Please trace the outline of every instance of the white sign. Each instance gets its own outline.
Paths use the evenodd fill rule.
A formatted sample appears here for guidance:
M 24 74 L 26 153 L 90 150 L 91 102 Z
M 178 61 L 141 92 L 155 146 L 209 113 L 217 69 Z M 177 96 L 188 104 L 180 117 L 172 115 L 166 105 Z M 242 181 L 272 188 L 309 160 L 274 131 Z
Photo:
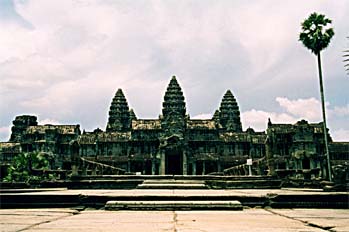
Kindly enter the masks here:
M 252 159 L 247 159 L 247 163 L 245 164 L 249 165 L 252 165 Z

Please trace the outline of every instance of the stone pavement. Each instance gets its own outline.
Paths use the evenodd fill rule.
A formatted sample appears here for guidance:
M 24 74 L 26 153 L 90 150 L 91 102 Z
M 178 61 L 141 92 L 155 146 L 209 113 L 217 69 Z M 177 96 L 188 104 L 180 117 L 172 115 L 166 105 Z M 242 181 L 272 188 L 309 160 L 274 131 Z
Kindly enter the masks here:
M 100 208 L 105 206 L 106 202 L 111 201 L 209 201 L 231 201 L 235 200 L 240 201 L 243 206 L 255 207 L 258 206 L 277 208 L 349 208 L 349 192 L 325 192 L 320 189 L 223 189 L 202 189 L 198 190 L 194 189 L 131 189 L 127 190 L 109 189 L 92 190 L 86 189 L 62 189 L 18 189 L 14 190 L 10 189 L 0 189 L 0 208 L 56 208 L 60 207 L 67 208 L 77 206 Z
M 200 190 L 190 189 L 134 189 L 79 189 L 51 188 L 42 189 L 0 189 L 0 192 L 5 193 L 9 191 L 9 193 L 23 195 L 73 195 L 102 196 L 150 196 L 154 195 L 159 196 L 165 195 L 180 196 L 194 195 L 201 196 L 205 195 L 208 196 L 251 196 L 256 197 L 270 195 L 295 195 L 293 194 L 302 195 L 325 195 L 348 194 L 347 192 L 325 192 L 321 189 L 292 188 L 272 189 L 209 189 L 205 190 L 199 189 Z
M 213 231 L 217 232 L 222 231 L 246 231 L 250 232 L 261 231 L 273 232 L 274 231 L 287 231 L 308 232 L 325 231 L 349 231 L 349 210 L 343 209 L 276 209 L 248 208 L 241 211 L 109 211 L 89 209 L 80 212 L 76 210 L 66 208 L 64 209 L 4 209 L 0 210 L 0 231 L 64 231 L 68 232 L 75 231 L 118 231 L 125 232 L 139 231 L 144 232 L 167 231 L 176 232 Z

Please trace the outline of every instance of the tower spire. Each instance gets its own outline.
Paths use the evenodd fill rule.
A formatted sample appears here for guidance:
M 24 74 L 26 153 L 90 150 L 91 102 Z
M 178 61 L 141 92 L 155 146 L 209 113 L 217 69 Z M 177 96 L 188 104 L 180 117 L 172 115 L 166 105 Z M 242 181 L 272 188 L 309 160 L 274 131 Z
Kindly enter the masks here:
M 220 111 L 219 116 L 219 120 L 222 127 L 229 131 L 240 132 L 242 131 L 242 127 L 240 119 L 240 113 L 239 108 L 237 102 L 235 98 L 230 90 L 227 90 L 223 97 L 219 110 Z
M 110 132 L 113 131 L 124 131 L 129 129 L 130 127 L 130 112 L 127 101 L 121 89 L 118 89 L 112 101 L 109 112 L 109 117 L 107 126 L 106 131 Z
M 185 117 L 186 111 L 185 103 L 183 93 L 177 81 L 175 76 L 173 76 L 169 84 L 165 93 L 162 112 L 163 113 L 163 117 L 166 118 L 172 115 L 176 115 L 181 117 Z

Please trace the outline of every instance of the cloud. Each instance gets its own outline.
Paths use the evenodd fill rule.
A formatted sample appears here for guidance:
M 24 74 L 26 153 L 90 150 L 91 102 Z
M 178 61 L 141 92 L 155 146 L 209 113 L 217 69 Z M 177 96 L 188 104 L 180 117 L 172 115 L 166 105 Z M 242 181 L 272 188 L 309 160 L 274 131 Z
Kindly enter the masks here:
M 105 128 L 109 106 L 116 89 L 123 88 L 129 104 L 135 111 L 138 118 L 159 118 L 164 93 L 171 76 L 176 74 L 186 97 L 187 114 L 204 116 L 203 112 L 215 112 L 226 89 L 232 89 L 247 120 L 242 117 L 245 125 L 252 125 L 255 118 L 259 128 L 265 127 L 267 117 L 271 116 L 272 120 L 289 122 L 302 118 L 317 121 L 321 119 L 316 99 L 318 95 L 315 57 L 300 44 L 297 37 L 300 29 L 300 22 L 313 11 L 323 12 L 334 20 L 336 36 L 323 54 L 324 73 L 327 99 L 331 104 L 328 112 L 330 129 L 349 128 L 344 123 L 348 113 L 347 90 L 349 86 L 340 56 L 347 43 L 347 26 L 349 6 L 345 0 L 339 0 L 334 3 L 325 1 L 301 1 L 277 2 L 265 0 L 256 2 L 220 1 L 73 1 L 17 0 L 0 8 L 0 95 L 1 127 L 6 126 L 16 115 L 32 113 L 43 118 L 51 118 L 64 123 L 80 123 L 84 129 Z M 307 102 L 297 102 L 301 98 Z
M 11 131 L 11 126 L 3 126 L 5 127 L 0 127 L 0 139 L 1 139 L 0 141 L 8 141 L 10 137 Z
M 341 129 L 337 130 L 336 130 L 331 133 L 331 136 L 334 141 L 338 141 L 347 142 L 349 141 L 349 130 Z
M 266 130 L 268 118 L 270 118 L 273 123 L 289 123 L 293 124 L 300 120 L 304 119 L 312 123 L 322 122 L 321 104 L 318 100 L 314 98 L 302 99 L 301 98 L 293 100 L 289 99 L 285 97 L 278 97 L 274 100 L 279 103 L 279 107 L 278 112 L 271 112 L 260 110 L 253 109 L 246 111 L 242 112 L 242 117 L 241 117 L 243 128 L 246 129 L 249 127 L 252 127 L 258 130 Z M 328 102 L 327 105 L 328 118 L 332 124 L 332 129 L 330 132 L 334 139 L 340 141 L 349 140 L 349 138 L 347 135 L 347 129 L 343 129 L 343 125 L 346 125 L 349 113 L 349 109 L 348 105 L 343 107 L 336 106 L 332 108 Z M 332 118 L 338 121 L 338 125 L 332 122 Z
M 268 119 L 270 118 L 272 122 L 277 123 L 294 123 L 298 120 L 294 117 L 286 113 L 280 113 L 270 112 L 259 110 L 258 110 L 253 109 L 248 111 L 242 112 L 241 118 L 243 127 L 245 130 L 249 127 L 251 127 L 259 131 L 263 131 L 266 130 L 267 126 Z
M 62 124 L 57 121 L 58 120 L 52 119 L 47 118 L 45 119 L 39 120 L 38 124 L 41 125 L 51 124 L 52 125 L 57 125 Z
M 311 121 L 317 121 L 321 120 L 321 106 L 320 102 L 316 99 L 315 98 L 303 99 L 289 100 L 288 98 L 282 97 L 277 97 L 276 100 L 283 109 L 288 113 L 298 118 L 305 118 Z
M 349 116 L 349 103 L 348 105 L 341 107 L 335 106 L 333 110 L 332 109 L 332 113 L 336 115 L 337 116 L 342 116 L 344 117 Z
M 211 119 L 212 118 L 212 114 L 206 113 L 208 114 L 202 114 L 196 115 L 190 118 L 193 119 Z

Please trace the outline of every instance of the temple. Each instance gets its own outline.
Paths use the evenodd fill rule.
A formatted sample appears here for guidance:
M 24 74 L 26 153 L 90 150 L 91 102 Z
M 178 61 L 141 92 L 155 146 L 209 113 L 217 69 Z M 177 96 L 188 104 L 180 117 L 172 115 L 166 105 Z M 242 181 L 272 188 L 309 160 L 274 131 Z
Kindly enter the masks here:
M 52 153 L 55 157 L 52 167 L 70 171 L 77 166 L 76 172 L 82 172 L 83 162 L 92 162 L 123 170 L 123 173 L 129 173 L 149 175 L 186 175 L 229 174 L 242 175 L 246 174 L 246 159 L 252 159 L 253 173 L 257 175 L 274 175 L 279 171 L 293 172 L 296 176 L 299 170 L 310 170 L 316 176 L 327 176 L 326 158 L 324 152 L 324 139 L 322 123 L 312 123 L 302 120 L 294 124 L 275 124 L 270 121 L 266 122 L 268 126 L 266 131 L 256 132 L 250 128 L 243 132 L 238 103 L 232 92 L 228 89 L 223 97 L 219 107 L 214 113 L 212 119 L 191 119 L 186 110 L 185 98 L 176 77 L 172 77 L 165 93 L 162 106 L 162 113 L 158 119 L 138 119 L 133 110 L 129 108 L 127 100 L 122 90 L 118 89 L 112 101 L 109 111 L 109 116 L 105 131 L 98 129 L 91 132 L 81 132 L 80 125 L 38 125 L 36 117 L 27 115 L 17 116 L 13 122 L 12 133 L 9 141 L 0 143 L 0 158 L 3 165 L 10 162 L 18 153 L 38 151 Z M 340 164 L 349 161 L 349 142 L 333 142 L 329 135 L 331 160 L 332 164 Z M 84 170 L 88 172 L 94 170 Z

